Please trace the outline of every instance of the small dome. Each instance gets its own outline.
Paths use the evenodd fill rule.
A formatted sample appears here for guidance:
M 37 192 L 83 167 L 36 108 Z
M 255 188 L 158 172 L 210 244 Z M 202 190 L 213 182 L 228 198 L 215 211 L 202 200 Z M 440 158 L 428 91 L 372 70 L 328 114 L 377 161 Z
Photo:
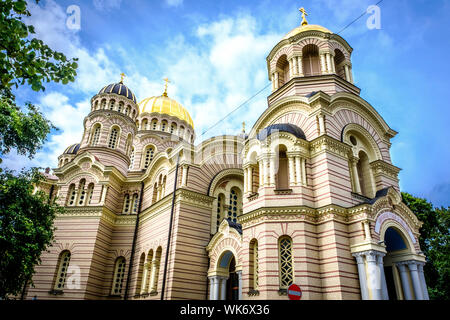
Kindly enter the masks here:
M 68 148 L 67 147 L 63 153 L 64 154 L 75 154 L 73 155 L 77 154 L 78 151 L 80 147 L 80 144 L 79 143 L 77 144 L 70 145 Z
M 133 92 L 126 86 L 121 82 L 119 83 L 111 84 L 106 86 L 100 90 L 98 94 L 109 93 L 114 93 L 125 97 L 131 100 L 135 103 L 137 103 L 136 97 L 135 96 Z
M 328 29 L 322 26 L 318 25 L 311 25 L 307 24 L 299 27 L 297 27 L 292 30 L 287 34 L 284 36 L 282 40 L 288 39 L 300 33 L 307 31 L 318 31 L 332 34 L 332 32 Z
M 150 97 L 143 100 L 139 103 L 140 114 L 147 113 L 157 113 L 164 114 L 175 117 L 188 123 L 193 129 L 194 127 L 193 121 L 188 111 L 179 103 L 175 100 L 170 98 L 165 94 L 159 96 Z
M 287 132 L 292 134 L 298 138 L 300 138 L 306 141 L 306 137 L 302 129 L 297 126 L 292 124 L 282 123 L 280 124 L 274 124 L 267 127 L 261 130 L 257 135 L 257 139 L 260 140 L 264 140 L 274 132 Z

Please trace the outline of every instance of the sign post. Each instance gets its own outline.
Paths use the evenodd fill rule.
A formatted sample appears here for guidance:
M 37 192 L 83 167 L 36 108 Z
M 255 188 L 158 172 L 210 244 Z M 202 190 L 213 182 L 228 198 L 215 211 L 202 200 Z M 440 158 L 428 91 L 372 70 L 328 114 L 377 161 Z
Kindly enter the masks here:
M 287 291 L 289 299 L 292 300 L 300 300 L 302 296 L 302 292 L 299 286 L 295 284 L 293 284 L 289 286 Z

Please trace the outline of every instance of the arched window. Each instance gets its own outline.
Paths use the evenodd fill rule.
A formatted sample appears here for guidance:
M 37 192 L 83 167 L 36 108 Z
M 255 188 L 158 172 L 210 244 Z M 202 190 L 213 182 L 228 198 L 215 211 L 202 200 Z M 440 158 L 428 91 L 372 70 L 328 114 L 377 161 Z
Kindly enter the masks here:
M 143 282 L 145 271 L 144 273 L 145 263 L 145 253 L 143 252 L 140 257 L 138 268 L 138 272 L 137 276 L 136 285 L 135 295 L 139 295 L 143 293 L 142 290 L 145 286 Z
M 130 163 L 129 170 L 132 170 L 134 166 L 135 152 L 134 147 L 132 147 L 130 157 Z
M 124 107 L 124 103 L 123 102 L 119 102 L 117 111 L 120 113 L 123 111 Z
M 109 140 L 108 145 L 109 148 L 115 149 L 117 146 L 118 139 L 119 135 L 119 128 L 115 126 L 116 127 L 113 127 L 111 131 Z
M 124 199 L 123 212 L 124 214 L 128 214 L 130 211 L 130 202 L 131 200 L 129 194 L 125 194 Z
M 67 202 L 67 205 L 70 206 L 74 206 L 75 204 L 76 199 L 76 195 L 75 184 L 71 184 L 69 187 Z
M 293 282 L 294 276 L 293 278 L 294 271 L 293 273 L 292 252 L 292 240 L 289 236 L 284 236 L 279 239 L 279 270 L 280 284 L 280 288 L 285 289 L 290 286 Z
M 85 184 L 86 180 L 85 179 L 81 179 L 83 180 L 80 180 L 78 191 L 78 200 L 77 202 L 79 206 L 83 206 L 85 202 L 86 198 Z
M 93 107 L 93 111 L 97 110 L 98 106 L 98 100 L 96 101 L 95 102 Z
M 158 283 L 159 277 L 160 263 L 162 251 L 162 247 L 158 247 L 158 248 L 155 254 L 155 257 L 152 262 L 152 271 L 150 287 L 150 292 L 157 292 Z
M 158 185 L 156 181 L 153 187 L 152 203 L 154 203 L 159 200 L 157 198 L 158 196 Z
M 101 109 L 106 109 L 106 99 L 102 99 L 101 104 Z
M 132 202 L 132 212 L 133 214 L 137 214 L 139 202 L 139 197 L 137 193 L 135 193 L 134 195 L 133 193 Z
M 91 204 L 93 195 L 94 185 L 93 183 L 90 183 L 87 190 L 87 204 Z
M 109 106 L 109 110 L 112 110 L 110 111 L 114 110 L 115 106 L 115 100 L 111 99 L 113 100 L 110 100 Z
M 136 114 L 136 110 L 133 110 L 132 112 L 132 116 L 130 116 L 134 119 Z
M 253 290 L 257 290 L 258 286 L 258 276 L 259 278 L 258 271 L 258 242 L 255 238 L 250 242 L 249 255 L 250 260 L 249 263 L 250 277 L 249 282 L 250 280 L 250 286 Z
M 62 252 L 61 253 L 58 260 L 58 261 L 54 286 L 54 290 L 63 290 L 65 285 L 65 282 L 70 261 L 71 255 L 70 251 L 66 250 Z
M 177 127 L 176 123 L 172 123 L 170 129 L 170 133 L 173 134 L 176 132 Z
M 147 169 L 154 156 L 155 150 L 156 149 L 152 146 L 147 146 L 144 153 L 143 166 L 144 169 Z
M 157 119 L 153 119 L 152 122 L 152 130 L 156 130 L 157 128 L 158 120 Z
M 312 44 L 308 44 L 302 49 L 303 55 L 302 63 L 303 65 L 303 71 L 305 76 L 310 76 L 319 75 L 321 74 L 321 70 L 319 54 L 319 49 L 316 45 Z
M 242 205 L 240 202 L 241 197 L 240 196 L 240 190 L 235 187 L 231 189 L 230 194 L 229 204 L 228 209 L 229 207 L 228 215 L 227 219 L 234 222 L 237 222 L 237 218 L 240 213 L 240 209 Z
M 362 195 L 363 195 L 370 198 L 374 196 L 372 186 L 371 180 L 372 180 L 370 176 L 371 174 L 369 159 L 367 155 L 364 151 L 360 151 L 358 155 L 359 159 L 357 165 L 357 169 L 359 182 L 361 190 Z
M 286 55 L 282 55 L 278 60 L 276 66 L 277 71 L 279 75 L 278 76 L 278 88 L 279 88 L 289 81 L 289 64 L 287 60 L 287 56 Z
M 147 120 L 146 118 L 142 120 L 141 125 L 141 130 L 146 130 L 150 129 L 148 127 L 148 118 Z
M 184 138 L 184 134 L 185 130 L 184 126 L 180 126 L 179 135 L 181 138 Z
M 94 125 L 92 132 L 91 145 L 94 146 L 98 145 L 100 137 L 101 127 L 101 125 L 99 124 L 95 124 L 97 125 Z
M 128 104 L 125 110 L 125 113 L 128 117 L 130 114 L 131 109 L 129 105 Z
M 289 174 L 288 166 L 287 149 L 284 145 L 280 145 L 278 148 L 278 161 L 279 159 L 278 171 L 276 174 L 276 186 L 277 190 L 284 190 L 289 189 L 289 182 L 288 178 Z
M 344 79 L 349 80 L 347 79 L 346 79 L 345 70 L 345 66 L 344 68 L 345 62 L 345 57 L 343 53 L 339 49 L 335 49 L 334 61 L 336 72 L 337 75 L 343 79 Z
M 161 131 L 166 131 L 167 126 L 168 124 L 166 120 L 163 120 L 161 123 Z
M 111 294 L 114 295 L 121 295 L 122 293 L 122 286 L 124 278 L 125 273 L 126 261 L 124 257 L 120 257 L 116 259 L 116 260 L 114 268 L 114 273 L 112 289 Z
M 218 230 L 219 226 L 222 221 L 224 217 L 224 211 L 225 199 L 225 195 L 221 193 L 218 197 L 217 200 L 217 210 L 216 229 L 216 233 Z

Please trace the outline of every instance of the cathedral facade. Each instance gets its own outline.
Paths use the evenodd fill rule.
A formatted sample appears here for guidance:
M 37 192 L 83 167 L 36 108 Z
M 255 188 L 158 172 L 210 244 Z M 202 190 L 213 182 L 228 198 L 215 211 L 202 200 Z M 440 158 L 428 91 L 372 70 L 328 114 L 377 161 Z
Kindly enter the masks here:
M 392 164 L 390 154 L 391 139 L 397 134 L 368 102 L 360 97 L 360 89 L 353 84 L 351 56 L 353 49 L 342 37 L 321 26 L 308 24 L 304 18 L 302 25 L 292 30 L 272 49 L 267 58 L 268 77 L 272 84 L 272 92 L 251 131 L 235 135 L 216 136 L 196 145 L 194 123 L 186 108 L 168 96 L 167 87 L 162 95 L 144 99 L 139 103 L 131 90 L 122 81 L 103 87 L 91 100 L 91 111 L 84 120 L 84 132 L 81 142 L 68 147 L 58 159 L 58 166 L 39 187 L 66 210 L 55 219 L 55 243 L 45 252 L 25 296 L 29 299 L 184 299 L 215 300 L 288 299 L 287 292 L 290 284 L 296 284 L 302 289 L 302 299 L 380 300 L 385 299 L 429 299 L 423 272 L 425 260 L 418 241 L 421 223 L 402 201 L 398 178 L 399 168 Z

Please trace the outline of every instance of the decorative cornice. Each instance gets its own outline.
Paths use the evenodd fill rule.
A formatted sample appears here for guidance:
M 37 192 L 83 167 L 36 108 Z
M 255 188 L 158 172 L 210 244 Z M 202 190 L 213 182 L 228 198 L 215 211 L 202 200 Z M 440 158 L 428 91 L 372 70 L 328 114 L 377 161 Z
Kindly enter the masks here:
M 315 139 L 310 142 L 310 156 L 313 157 L 325 151 L 330 152 L 336 155 L 347 159 L 352 150 L 351 146 L 337 140 L 327 135 L 323 135 Z

